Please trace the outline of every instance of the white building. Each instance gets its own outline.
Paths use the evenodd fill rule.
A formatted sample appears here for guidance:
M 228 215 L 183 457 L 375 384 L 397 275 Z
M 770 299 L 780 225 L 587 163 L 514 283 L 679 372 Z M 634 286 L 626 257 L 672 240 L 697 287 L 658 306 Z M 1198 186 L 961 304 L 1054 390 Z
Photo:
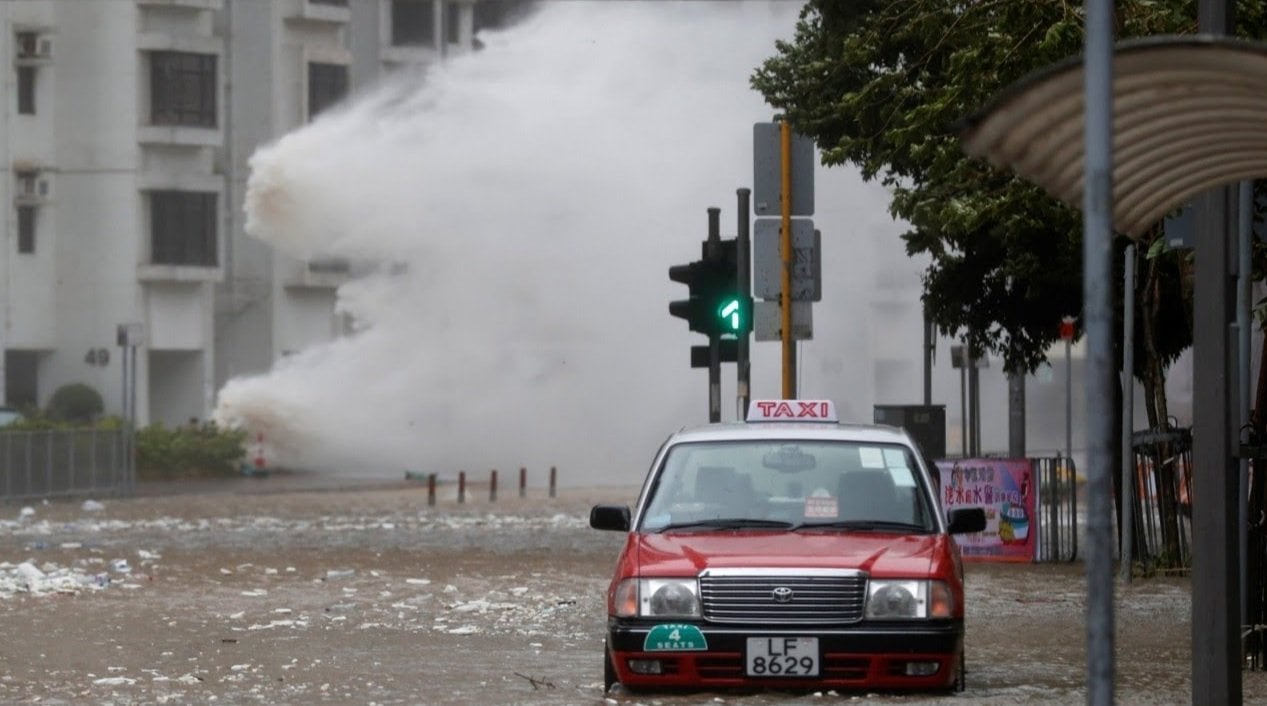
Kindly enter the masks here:
M 348 262 L 302 262 L 284 257 L 243 233 L 242 205 L 250 155 L 258 148 L 311 119 L 316 113 L 396 67 L 411 70 L 473 47 L 475 31 L 515 20 L 530 0 L 32 0 L 0 3 L 0 55 L 11 57 L 0 118 L 0 202 L 6 206 L 0 225 L 0 351 L 0 401 L 13 406 L 44 406 L 58 386 L 84 382 L 102 393 L 108 414 L 124 411 L 121 324 L 140 324 L 143 335 L 137 348 L 136 411 L 138 423 L 178 424 L 210 413 L 216 390 L 232 376 L 267 370 L 279 356 L 340 335 L 342 326 L 333 313 L 335 287 L 348 277 Z

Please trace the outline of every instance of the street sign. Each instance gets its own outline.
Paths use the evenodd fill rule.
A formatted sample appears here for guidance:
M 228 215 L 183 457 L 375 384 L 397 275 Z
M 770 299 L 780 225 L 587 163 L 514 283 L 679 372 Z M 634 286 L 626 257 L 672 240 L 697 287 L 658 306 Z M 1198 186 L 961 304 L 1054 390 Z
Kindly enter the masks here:
M 781 310 L 778 301 L 756 301 L 753 305 L 753 330 L 757 341 L 781 341 Z M 793 301 L 792 316 L 792 340 L 812 340 L 812 301 Z
M 759 216 L 781 216 L 781 193 L 782 173 L 780 129 L 780 123 L 755 123 L 753 133 L 754 175 L 753 202 L 754 213 Z M 793 133 L 791 141 L 791 187 L 792 195 L 791 216 L 812 216 L 814 211 L 814 171 L 816 162 L 814 142 L 809 138 Z
M 793 301 L 821 301 L 821 233 L 815 230 L 811 219 L 797 218 L 791 220 L 793 256 L 791 291 Z M 782 279 L 781 218 L 759 218 L 755 220 L 753 234 L 753 297 L 776 301 L 780 298 Z

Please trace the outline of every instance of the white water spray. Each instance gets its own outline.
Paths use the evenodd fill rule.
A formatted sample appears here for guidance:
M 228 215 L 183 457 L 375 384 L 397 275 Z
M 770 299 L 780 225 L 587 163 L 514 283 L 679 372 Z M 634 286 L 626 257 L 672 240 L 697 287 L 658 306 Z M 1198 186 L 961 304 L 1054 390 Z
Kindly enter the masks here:
M 247 232 L 294 256 L 333 255 L 394 264 L 340 289 L 338 307 L 356 318 L 358 333 L 290 357 L 265 375 L 231 380 L 220 393 L 216 419 L 266 434 L 278 465 L 353 473 L 398 474 L 403 468 L 442 472 L 558 468 L 565 484 L 637 483 L 656 445 L 675 427 L 707 421 L 706 374 L 688 367 L 688 346 L 705 341 L 667 313 L 667 303 L 687 292 L 667 279 L 667 267 L 699 258 L 708 205 L 722 207 L 723 238 L 735 235 L 735 188 L 752 185 L 752 123 L 771 120 L 772 111 L 747 84 L 753 70 L 794 27 L 798 3 L 548 3 L 521 25 L 482 38 L 487 49 L 450 60 L 420 80 L 398 81 L 318 119 L 254 154 L 246 204 Z M 872 239 L 848 244 L 829 222 L 848 220 L 847 230 L 885 231 L 894 252 L 902 250 L 881 189 L 862 186 L 849 169 L 818 184 L 828 298 L 816 310 L 815 346 L 824 340 L 824 354 L 803 359 L 803 381 L 823 384 L 801 396 L 835 396 L 844 410 L 869 417 L 871 368 L 847 362 L 870 354 L 864 337 L 854 334 L 832 343 L 833 332 L 863 311 L 847 303 L 876 279 L 863 257 Z M 754 345 L 754 395 L 778 396 L 778 345 Z M 857 283 L 830 267 L 832 251 L 864 276 Z M 724 417 L 734 418 L 733 396 L 723 398 Z M 733 366 L 723 367 L 727 383 L 733 387 Z

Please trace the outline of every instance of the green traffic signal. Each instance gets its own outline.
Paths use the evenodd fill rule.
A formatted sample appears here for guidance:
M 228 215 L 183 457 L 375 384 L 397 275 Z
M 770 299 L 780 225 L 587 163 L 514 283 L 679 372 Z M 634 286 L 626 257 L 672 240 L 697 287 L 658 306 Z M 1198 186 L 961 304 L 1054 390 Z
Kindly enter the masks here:
M 702 245 L 702 259 L 690 263 L 669 267 L 669 276 L 672 281 L 687 284 L 690 298 L 671 301 L 669 305 L 670 314 L 675 317 L 686 319 L 691 330 L 710 336 L 745 337 L 751 330 L 752 299 L 746 295 L 746 287 L 741 287 L 737 279 L 736 241 L 732 239 L 710 244 L 707 240 Z
M 729 297 L 722 300 L 718 313 L 720 320 L 720 327 L 723 332 L 730 333 L 738 333 L 743 331 L 743 327 L 744 321 L 741 301 L 736 297 Z

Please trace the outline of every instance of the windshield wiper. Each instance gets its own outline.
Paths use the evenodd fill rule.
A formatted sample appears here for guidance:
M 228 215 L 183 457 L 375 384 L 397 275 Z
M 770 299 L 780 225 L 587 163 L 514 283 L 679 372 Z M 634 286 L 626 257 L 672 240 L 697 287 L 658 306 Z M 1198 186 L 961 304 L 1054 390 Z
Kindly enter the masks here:
M 753 528 L 777 528 L 784 529 L 794 527 L 791 522 L 777 520 L 746 518 L 716 518 L 696 521 L 673 523 L 657 529 L 656 532 L 664 532 L 672 530 L 689 529 L 730 529 Z
M 929 529 L 925 526 L 907 522 L 880 520 L 838 520 L 840 521 L 817 522 L 804 522 L 791 527 L 792 532 L 807 529 L 838 529 L 864 531 L 913 531 L 921 533 L 928 533 Z

